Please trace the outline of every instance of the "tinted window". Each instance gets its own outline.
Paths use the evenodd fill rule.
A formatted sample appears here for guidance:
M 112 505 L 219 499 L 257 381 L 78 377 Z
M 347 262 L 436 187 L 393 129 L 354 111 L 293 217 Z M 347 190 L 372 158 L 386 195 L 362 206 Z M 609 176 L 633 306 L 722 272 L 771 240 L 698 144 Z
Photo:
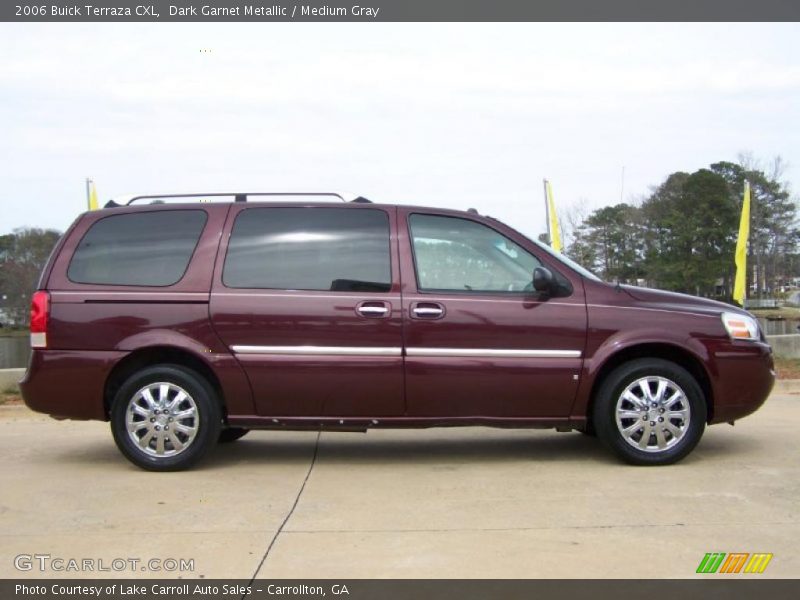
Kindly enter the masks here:
M 520 292 L 531 290 L 533 269 L 542 265 L 536 258 L 517 244 L 491 228 L 476 222 L 465 219 L 428 215 L 415 214 L 410 217 L 410 224 L 419 290 L 436 291 Z
M 174 210 L 109 216 L 97 221 L 83 237 L 74 254 L 68 270 L 68 278 L 75 283 L 141 286 L 167 286 L 179 282 L 186 270 L 207 218 L 205 211 L 197 210 Z
M 234 224 L 223 271 L 223 282 L 227 287 L 244 288 L 378 292 L 390 291 L 391 283 L 389 228 L 388 217 L 384 211 L 370 209 L 299 208 L 254 208 L 241 211 Z

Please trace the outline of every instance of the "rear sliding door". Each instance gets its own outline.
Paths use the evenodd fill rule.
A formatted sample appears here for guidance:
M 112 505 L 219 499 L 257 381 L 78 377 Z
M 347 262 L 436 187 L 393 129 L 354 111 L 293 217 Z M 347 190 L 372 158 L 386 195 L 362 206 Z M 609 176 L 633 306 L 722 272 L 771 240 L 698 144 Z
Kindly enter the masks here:
M 397 253 L 393 232 L 397 209 L 351 205 L 344 207 L 266 206 L 234 206 L 225 228 L 223 249 L 216 269 L 210 304 L 211 317 L 214 328 L 245 369 L 252 386 L 258 415 L 284 417 L 403 415 L 404 407 L 401 307 Z

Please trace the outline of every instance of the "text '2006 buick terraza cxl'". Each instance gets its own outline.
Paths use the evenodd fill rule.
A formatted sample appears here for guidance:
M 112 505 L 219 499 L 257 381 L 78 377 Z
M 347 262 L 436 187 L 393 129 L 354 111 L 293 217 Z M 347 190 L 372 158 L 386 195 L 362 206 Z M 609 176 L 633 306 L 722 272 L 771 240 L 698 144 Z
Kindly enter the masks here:
M 21 389 L 28 407 L 61 418 L 107 420 L 120 451 L 137 466 L 153 470 L 176 470 L 192 466 L 218 442 L 232 442 L 252 429 L 344 431 L 464 425 L 573 429 L 596 435 L 624 461 L 659 466 L 680 460 L 696 446 L 708 424 L 732 422 L 754 412 L 766 399 L 775 381 L 771 351 L 755 320 L 745 311 L 707 299 L 609 283 L 496 220 L 474 213 L 421 207 L 374 204 L 361 198 L 348 202 L 326 202 L 330 194 L 298 199 L 267 193 L 143 198 L 80 215 L 55 247 L 32 300 L 32 356 Z

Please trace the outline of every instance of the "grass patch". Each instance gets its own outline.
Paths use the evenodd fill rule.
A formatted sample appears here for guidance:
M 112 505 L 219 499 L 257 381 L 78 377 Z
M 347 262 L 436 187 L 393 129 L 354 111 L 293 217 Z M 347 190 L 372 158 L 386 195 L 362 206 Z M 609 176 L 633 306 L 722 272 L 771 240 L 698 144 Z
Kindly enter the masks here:
M 0 337 L 24 337 L 30 334 L 28 329 L 8 328 L 0 327 Z
M 757 309 L 751 308 L 747 310 L 755 316 L 770 319 L 800 320 L 800 308 L 788 307 L 779 307 L 781 308 Z
M 22 399 L 18 392 L 10 393 L 6 392 L 2 392 L 0 395 L 0 405 L 9 405 L 20 404 L 22 403 Z

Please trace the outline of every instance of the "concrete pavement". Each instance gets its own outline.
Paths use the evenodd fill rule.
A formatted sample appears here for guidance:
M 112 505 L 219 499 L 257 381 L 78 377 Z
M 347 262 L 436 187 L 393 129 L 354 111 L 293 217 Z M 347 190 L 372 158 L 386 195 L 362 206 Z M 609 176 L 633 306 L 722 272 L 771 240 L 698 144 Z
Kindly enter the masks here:
M 756 414 L 732 426 L 711 426 L 695 452 L 680 464 L 662 468 L 636 468 L 619 463 L 593 439 L 576 433 L 473 428 L 412 431 L 373 431 L 367 434 L 331 433 L 316 433 L 254 432 L 232 445 L 222 446 L 195 471 L 161 474 L 140 471 L 121 458 L 104 423 L 56 422 L 20 407 L 0 406 L 0 577 L 87 576 L 80 572 L 15 570 L 14 556 L 48 554 L 53 558 L 89 558 L 108 567 L 114 559 L 194 559 L 194 572 L 136 571 L 136 577 L 319 578 L 437 577 L 516 578 L 557 577 L 692 577 L 705 552 L 772 552 L 775 556 L 762 577 L 796 577 L 800 574 L 798 494 L 800 490 L 800 395 L 776 395 Z M 131 577 L 127 569 L 99 575 Z

